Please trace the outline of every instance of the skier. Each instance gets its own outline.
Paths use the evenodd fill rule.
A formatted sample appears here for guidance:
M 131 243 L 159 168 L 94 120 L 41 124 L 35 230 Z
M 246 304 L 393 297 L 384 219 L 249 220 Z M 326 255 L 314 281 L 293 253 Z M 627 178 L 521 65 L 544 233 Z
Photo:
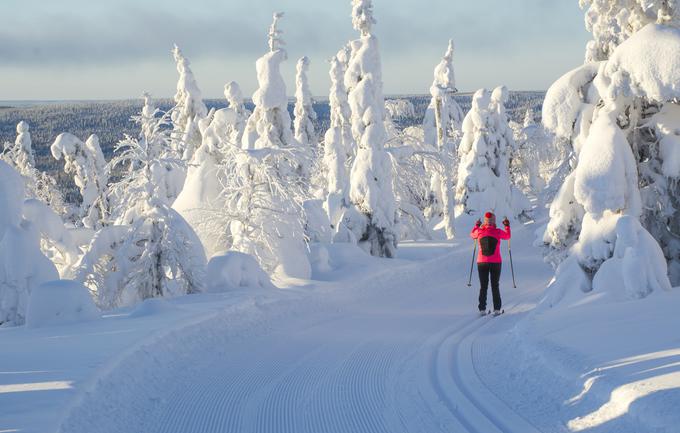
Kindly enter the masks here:
M 500 240 L 511 238 L 510 221 L 506 218 L 503 220 L 504 230 L 497 228 L 496 225 L 495 215 L 491 212 L 486 212 L 484 216 L 484 224 L 479 219 L 469 235 L 479 243 L 478 266 L 478 271 L 480 283 L 479 303 L 478 307 L 481 316 L 486 314 L 487 295 L 489 280 L 491 281 L 494 311 L 494 315 L 501 314 L 502 303 L 499 288 L 499 281 L 501 272 L 502 262 L 500 251 Z

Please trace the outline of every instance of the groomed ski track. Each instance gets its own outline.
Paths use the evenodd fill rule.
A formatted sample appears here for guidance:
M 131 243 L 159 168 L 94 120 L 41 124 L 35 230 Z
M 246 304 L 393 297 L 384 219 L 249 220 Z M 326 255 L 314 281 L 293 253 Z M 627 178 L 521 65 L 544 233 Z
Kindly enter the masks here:
M 127 355 L 126 359 L 97 381 L 78 405 L 67 416 L 59 431 L 106 432 L 138 431 L 164 433 L 253 432 L 327 433 L 340 432 L 384 433 L 409 432 L 532 433 L 539 431 L 494 395 L 491 386 L 484 383 L 473 356 L 476 344 L 483 344 L 484 336 L 507 331 L 540 295 L 544 281 L 530 281 L 519 289 L 512 289 L 505 268 L 502 283 L 506 315 L 480 317 L 475 313 L 477 290 L 466 286 L 469 263 L 468 241 L 456 246 L 427 260 L 403 263 L 359 282 L 341 297 L 312 301 L 302 297 L 284 314 L 276 314 L 278 303 L 266 308 L 273 318 L 263 316 L 258 331 L 245 335 L 228 331 L 233 321 L 225 319 L 225 312 L 169 334 Z M 177 351 L 176 361 L 164 365 L 162 356 L 150 356 L 159 348 L 171 355 Z M 541 258 L 527 255 L 515 268 L 534 265 Z M 124 373 L 134 367 L 140 376 L 151 371 L 143 380 Z M 213 330 L 211 338 L 191 338 L 206 329 Z M 112 402 L 109 387 L 115 383 L 118 393 Z M 413 251 L 427 246 L 412 245 Z

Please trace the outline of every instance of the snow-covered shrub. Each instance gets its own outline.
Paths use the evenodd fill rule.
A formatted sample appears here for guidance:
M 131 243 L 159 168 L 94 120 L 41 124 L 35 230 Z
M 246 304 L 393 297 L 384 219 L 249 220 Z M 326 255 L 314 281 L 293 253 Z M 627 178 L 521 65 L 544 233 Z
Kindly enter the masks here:
M 56 280 L 43 283 L 31 292 L 26 313 L 26 325 L 33 328 L 83 322 L 95 320 L 100 318 L 100 313 L 93 300 L 88 289 L 78 282 L 70 280 Z
M 323 207 L 323 201 L 318 199 L 311 199 L 303 201 L 303 209 L 306 220 L 305 221 L 305 235 L 309 242 L 322 242 L 327 243 L 331 242 L 333 233 L 330 221 Z
M 507 97 L 507 88 L 500 87 L 490 93 L 485 89 L 478 90 L 473 97 L 471 110 L 465 117 L 462 128 L 464 133 L 459 149 L 460 160 L 456 190 L 458 213 L 479 216 L 488 209 L 501 216 L 515 217 L 526 213 L 530 208 L 528 201 L 520 191 L 512 184 L 510 176 L 510 159 L 515 146 L 512 132 L 509 127 L 504 105 Z
M 569 266 L 572 272 L 561 272 L 569 278 L 579 269 L 588 276 L 583 290 L 606 290 L 611 284 L 605 281 L 622 281 L 628 297 L 643 297 L 655 290 L 670 287 L 662 255 L 669 260 L 672 280 L 680 277 L 680 247 L 673 226 L 680 216 L 678 194 L 675 188 L 680 170 L 674 170 L 677 136 L 676 102 L 680 95 L 676 89 L 680 76 L 675 60 L 680 52 L 680 30 L 663 25 L 649 24 L 629 37 L 611 52 L 607 61 L 601 63 L 591 83 L 584 86 L 593 103 L 567 113 L 554 124 L 567 124 L 575 113 L 587 127 L 581 129 L 582 142 L 574 147 L 576 166 L 565 182 L 551 208 L 551 218 L 543 239 L 555 252 L 568 257 L 560 267 Z M 633 259 L 641 262 L 634 266 L 638 274 L 629 276 Z
M 296 88 L 295 95 L 296 101 L 294 111 L 295 117 L 294 128 L 296 140 L 303 146 L 309 147 L 316 149 L 318 145 L 318 138 L 314 128 L 314 123 L 317 117 L 316 113 L 313 108 L 313 101 L 309 85 L 309 81 L 307 75 L 310 63 L 309 59 L 306 56 L 299 59 L 296 66 Z
M 53 157 L 57 160 L 64 159 L 65 164 L 64 168 L 65 172 L 73 176 L 75 184 L 79 188 L 82 198 L 80 217 L 84 226 L 88 228 L 97 229 L 108 224 L 111 209 L 107 190 L 108 178 L 108 172 L 106 168 L 106 161 L 101 150 L 98 137 L 93 134 L 84 143 L 77 137 L 69 133 L 61 133 L 55 140 L 50 148 Z
M 122 177 L 112 188 L 119 203 L 115 224 L 101 229 L 96 233 L 78 267 L 75 279 L 85 284 L 94 294 L 98 305 L 103 309 L 132 304 L 148 298 L 199 292 L 203 290 L 206 257 L 200 241 L 192 229 L 178 213 L 169 207 L 166 196 L 160 192 L 164 187 L 162 183 L 166 162 L 159 152 L 158 144 L 168 141 L 167 115 L 162 117 L 144 120 L 140 138 L 127 137 L 117 145 L 115 158 L 111 161 L 112 170 L 121 165 L 128 167 Z
M 345 84 L 349 93 L 349 103 L 352 113 L 352 133 L 358 144 L 358 151 L 352 166 L 350 178 L 350 199 L 354 210 L 345 210 L 342 219 L 343 228 L 337 228 L 343 235 L 335 236 L 337 240 L 347 239 L 347 233 L 351 232 L 359 245 L 372 255 L 390 257 L 394 257 L 398 241 L 397 226 L 397 210 L 392 185 L 392 167 L 389 155 L 384 148 L 386 140 L 384 99 L 382 91 L 381 65 L 377 38 L 372 34 L 373 14 L 372 0 L 352 0 L 352 14 L 354 28 L 360 32 L 360 38 L 351 42 L 351 57 L 345 75 Z
M 276 288 L 272 283 L 269 277 L 259 265 L 257 261 L 250 255 L 234 251 L 231 251 L 213 256 L 208 263 L 207 270 L 208 291 L 213 292 L 242 289 L 246 288 L 253 289 L 272 289 Z
M 325 132 L 324 145 L 323 166 L 326 172 L 326 179 L 327 197 L 324 206 L 333 227 L 336 229 L 345 209 L 350 206 L 349 195 L 348 160 L 353 156 L 355 145 L 351 130 L 351 111 L 348 103 L 347 92 L 344 84 L 345 62 L 341 59 L 346 59 L 346 50 L 344 49 L 330 60 L 330 71 L 331 85 L 329 97 L 330 113 L 330 128 Z
M 95 235 L 80 263 L 75 279 L 85 284 L 94 294 L 97 304 L 103 309 L 110 309 L 120 306 L 131 305 L 150 297 L 174 296 L 199 292 L 203 291 L 206 260 L 202 245 L 190 226 L 183 220 L 179 214 L 164 204 L 151 200 L 146 202 L 144 207 L 136 210 L 136 216 L 126 225 L 114 225 L 102 228 Z
M 308 279 L 311 271 L 308 259 L 304 225 L 306 221 L 302 204 L 306 196 L 302 185 L 295 181 L 295 174 L 288 169 L 299 159 L 292 149 L 279 149 L 270 147 L 256 150 L 234 149 L 234 156 L 225 160 L 219 168 L 218 177 L 223 186 L 219 199 L 225 207 L 213 209 L 220 219 L 231 220 L 228 228 L 229 242 L 229 249 L 240 251 L 254 256 L 267 272 Z M 287 176 L 281 176 L 287 171 Z
M 173 132 L 172 137 L 172 147 L 182 155 L 182 159 L 187 162 L 191 160 L 196 149 L 201 144 L 201 137 L 198 125 L 199 121 L 206 117 L 208 113 L 188 60 L 176 44 L 172 52 L 179 75 L 174 99 L 176 106 L 172 113 Z
M 56 268 L 42 253 L 40 249 L 40 237 L 38 232 L 30 222 L 23 219 L 22 212 L 24 197 L 24 189 L 22 177 L 6 163 L 0 161 L 0 325 L 21 325 L 25 322 L 27 302 L 32 291 L 43 282 L 59 279 Z
M 392 99 L 385 101 L 385 106 L 386 114 L 392 119 L 401 119 L 414 118 L 416 115 L 414 106 L 412 102 L 408 100 L 404 99 Z

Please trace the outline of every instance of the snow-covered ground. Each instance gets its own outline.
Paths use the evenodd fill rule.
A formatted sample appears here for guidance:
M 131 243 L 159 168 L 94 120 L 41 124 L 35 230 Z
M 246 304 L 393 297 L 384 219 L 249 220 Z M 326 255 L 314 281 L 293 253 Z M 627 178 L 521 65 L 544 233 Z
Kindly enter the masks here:
M 676 432 L 680 419 L 680 340 L 676 330 L 680 293 L 661 293 L 639 301 L 599 303 L 594 295 L 555 309 L 536 308 L 553 273 L 532 243 L 535 224 L 515 228 L 512 244 L 518 288 L 512 289 L 509 266 L 505 263 L 501 286 L 506 314 L 497 318 L 476 316 L 477 283 L 467 288 L 472 242 L 463 235 L 451 242 L 402 243 L 397 260 L 366 258 L 364 253 L 345 243 L 329 246 L 331 270 L 322 272 L 316 266 L 312 281 L 277 281 L 283 289 L 237 291 L 148 300 L 136 308 L 116 310 L 94 322 L 38 328 L 19 327 L 0 329 L 0 432 L 297 432 L 548 432 L 571 431 L 606 432 Z

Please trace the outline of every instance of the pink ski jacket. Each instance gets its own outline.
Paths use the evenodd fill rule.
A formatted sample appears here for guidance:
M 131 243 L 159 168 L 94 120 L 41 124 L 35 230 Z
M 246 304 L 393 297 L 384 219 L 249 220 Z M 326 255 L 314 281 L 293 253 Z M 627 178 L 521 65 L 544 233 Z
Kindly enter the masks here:
M 505 230 L 498 229 L 495 225 L 481 225 L 483 226 L 473 228 L 470 235 L 474 239 L 478 241 L 479 251 L 477 261 L 479 263 L 501 263 L 502 261 L 500 250 L 501 240 L 506 240 L 511 238 L 511 231 L 509 226 L 505 226 Z

